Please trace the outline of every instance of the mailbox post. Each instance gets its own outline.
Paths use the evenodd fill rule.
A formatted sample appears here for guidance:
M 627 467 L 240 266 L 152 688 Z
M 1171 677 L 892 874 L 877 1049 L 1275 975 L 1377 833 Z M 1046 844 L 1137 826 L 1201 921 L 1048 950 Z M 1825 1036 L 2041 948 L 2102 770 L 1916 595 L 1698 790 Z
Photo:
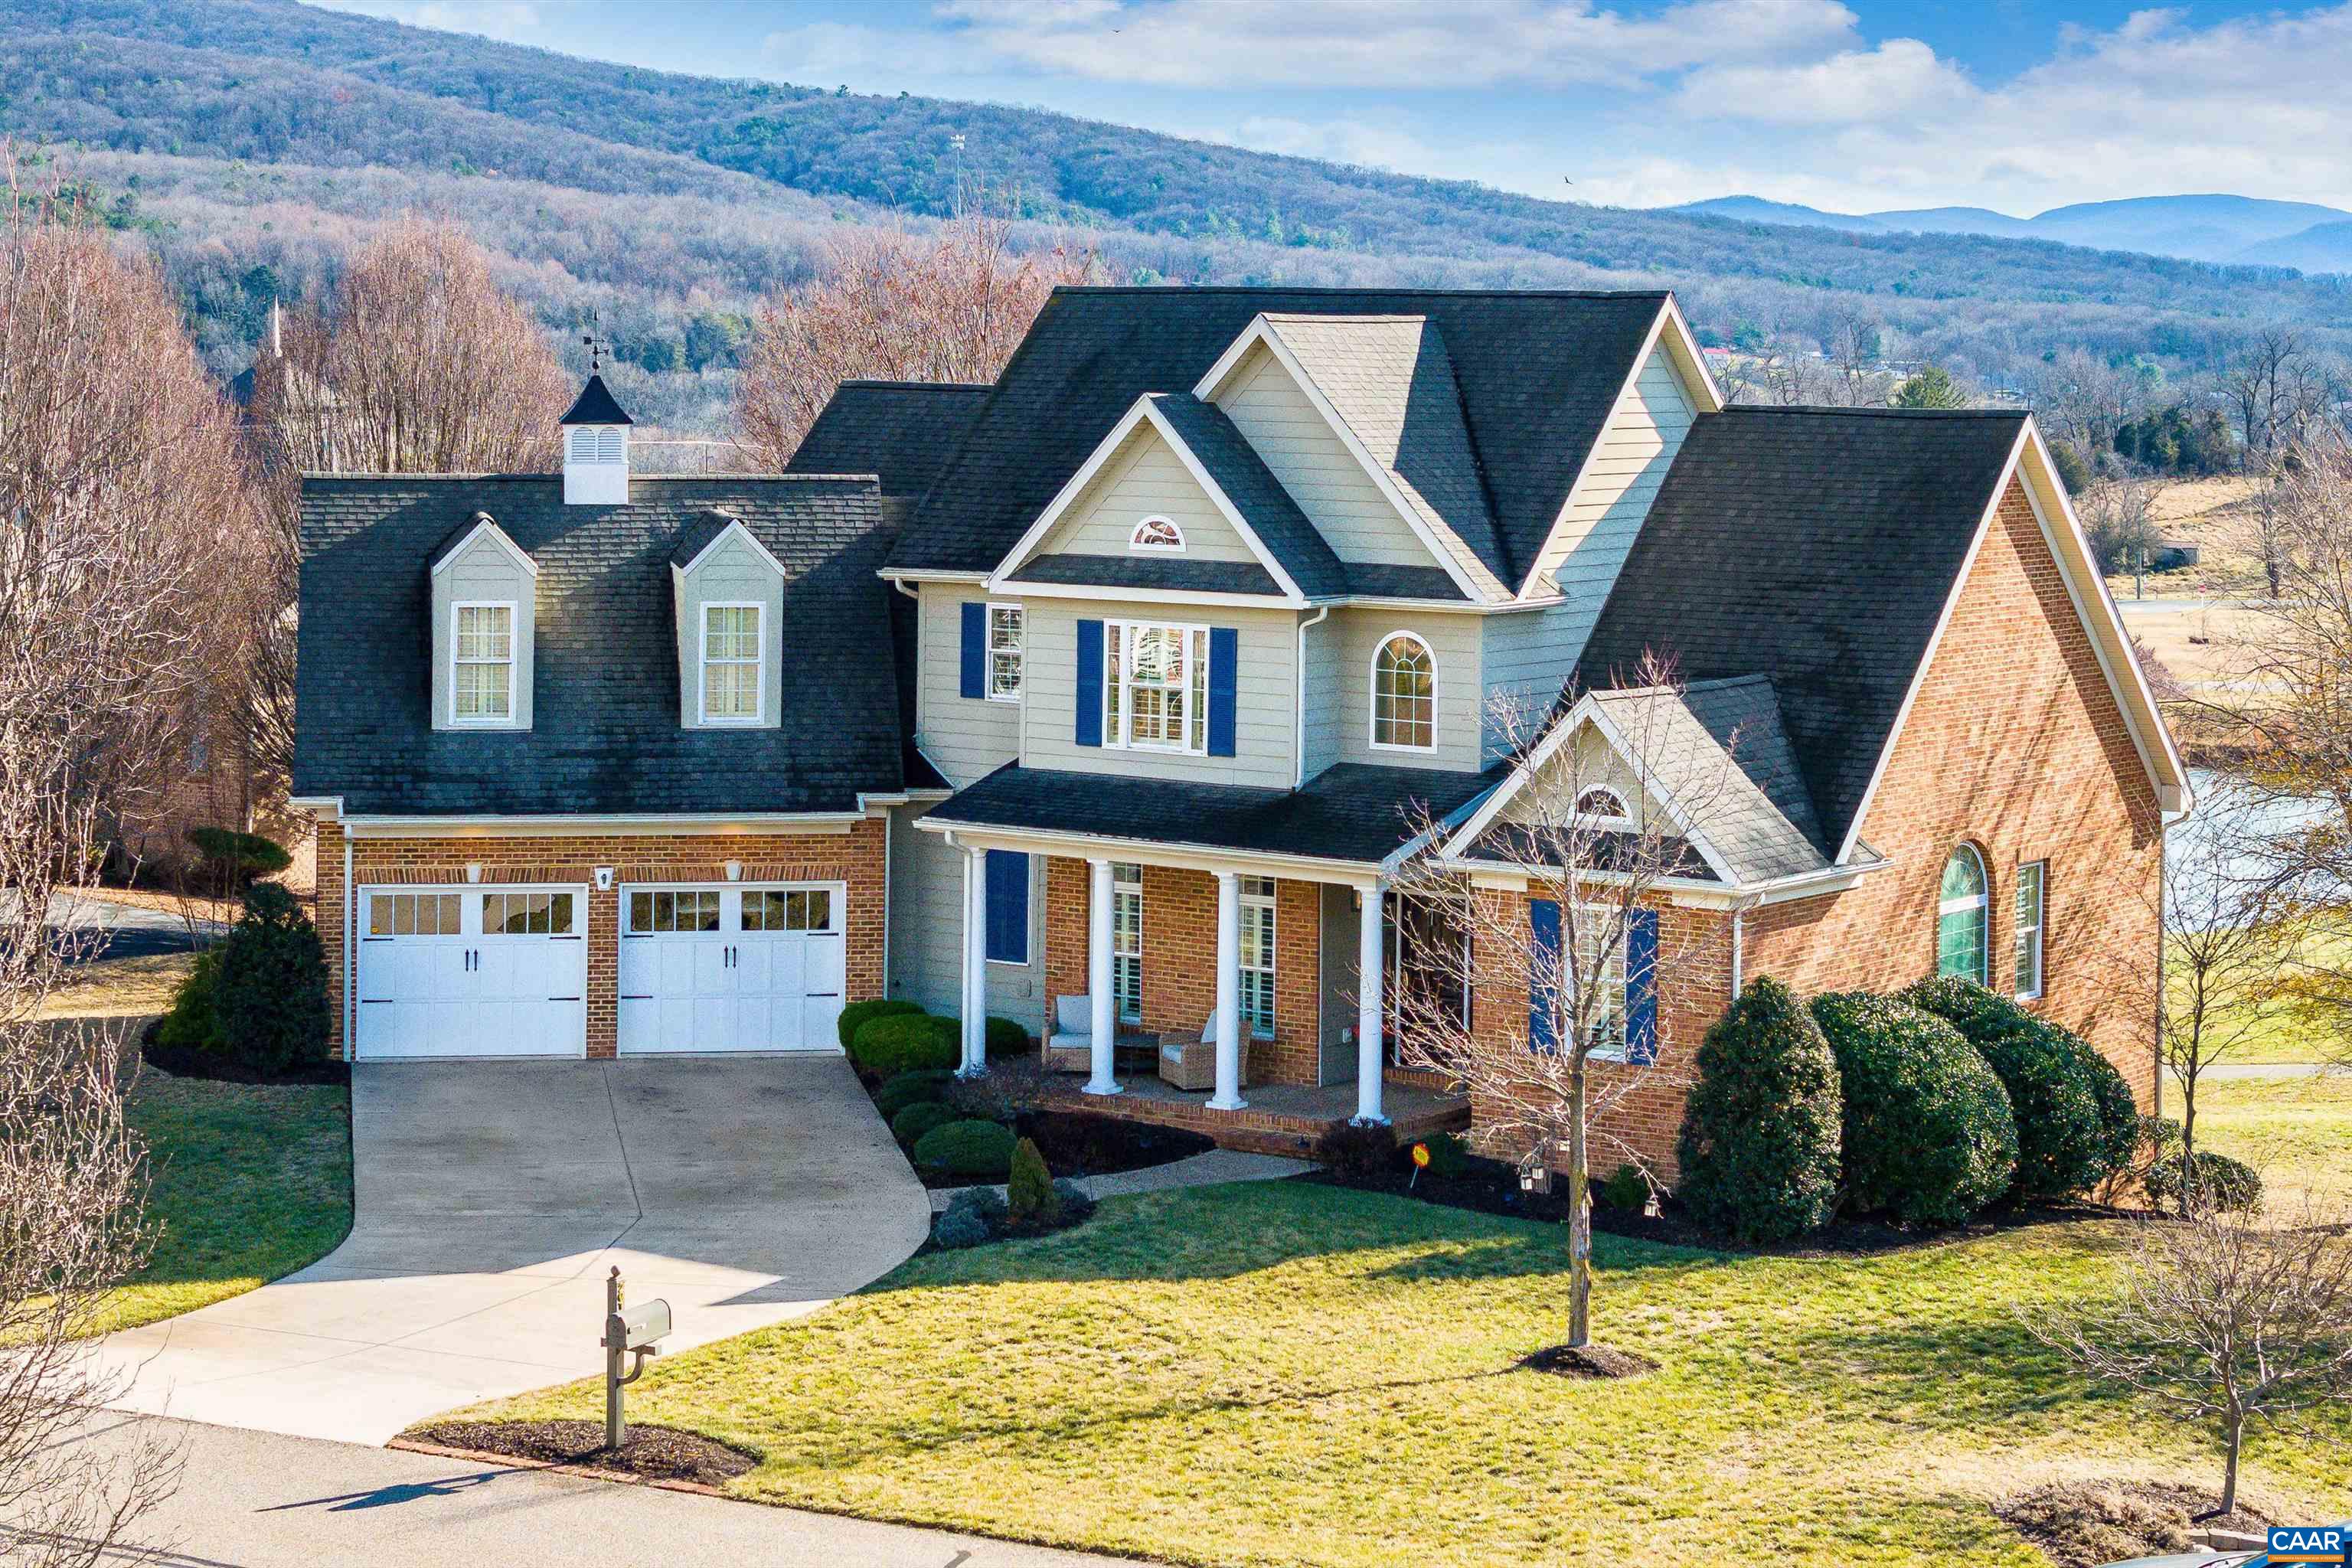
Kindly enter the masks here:
M 656 1299 L 633 1314 L 625 1310 L 625 1285 L 616 1265 L 607 1277 L 605 1327 L 602 1342 L 605 1352 L 606 1390 L 606 1448 L 616 1452 L 624 1446 L 626 1435 L 623 1388 L 641 1377 L 646 1358 L 658 1353 L 658 1342 L 672 1331 L 672 1312 L 666 1300 Z M 625 1377 L 621 1370 L 624 1356 L 634 1356 L 634 1363 Z

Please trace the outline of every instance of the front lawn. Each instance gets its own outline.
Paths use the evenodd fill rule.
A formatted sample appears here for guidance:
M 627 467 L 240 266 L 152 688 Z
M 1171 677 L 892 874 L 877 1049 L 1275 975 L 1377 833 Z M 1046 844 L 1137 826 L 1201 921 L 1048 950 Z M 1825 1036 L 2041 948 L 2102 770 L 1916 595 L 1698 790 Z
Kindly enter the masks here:
M 1559 1338 L 1567 1305 L 1562 1228 L 1294 1181 L 1111 1199 L 1088 1226 L 1048 1238 L 922 1257 L 825 1313 L 656 1362 L 631 1396 L 632 1419 L 699 1430 L 764 1457 L 729 1490 L 763 1500 L 1194 1563 L 1312 1564 L 1791 1562 L 1825 1564 L 2039 1563 L 1990 1512 L 1989 1501 L 2049 1479 L 2088 1475 L 2218 1480 L 2198 1440 L 2153 1410 L 2087 1390 L 2015 1322 L 2011 1304 L 2093 1291 L 2112 1268 L 2113 1227 L 2084 1221 L 1866 1258 L 1818 1260 L 1721 1256 L 1601 1237 L 1598 1321 L 1606 1342 L 1657 1358 L 1663 1371 L 1631 1382 L 1580 1382 L 1518 1369 L 1521 1358 Z M 2250 1447 L 2247 1489 L 2286 1517 L 2339 1517 L 2352 1501 L 2336 1456 L 2268 1438 Z M 475 1408 L 466 1415 L 596 1417 L 601 1389 L 585 1384 Z
M 2273 1201 L 2291 1216 L 2296 1211 L 2301 1192 L 2309 1191 L 2325 1201 L 2352 1205 L 2352 1072 L 2331 1072 L 2324 1075 L 2280 1079 L 2221 1079 L 2205 1081 L 2199 1094 L 2199 1147 L 2239 1159 L 2263 1170 Z M 2167 1095 L 2166 1112 L 2177 1119 L 2180 1106 L 2176 1089 Z
M 255 1086 L 178 1079 L 148 1068 L 138 1078 L 129 1107 L 132 1125 L 147 1140 L 152 1175 L 148 1216 L 159 1232 L 149 1265 L 134 1280 L 116 1290 L 97 1328 L 126 1329 L 187 1311 L 254 1289 L 331 1251 L 349 1230 L 352 1210 L 348 1089 L 341 1086 Z

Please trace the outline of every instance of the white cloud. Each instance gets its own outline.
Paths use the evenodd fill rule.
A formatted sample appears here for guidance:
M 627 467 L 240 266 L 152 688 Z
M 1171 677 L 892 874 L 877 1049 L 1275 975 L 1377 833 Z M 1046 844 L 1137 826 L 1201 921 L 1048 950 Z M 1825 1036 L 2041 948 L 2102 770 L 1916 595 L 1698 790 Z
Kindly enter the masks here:
M 395 0 L 352 0 L 340 7 L 421 26 L 477 35 L 509 41 L 520 41 L 540 26 L 541 16 L 536 5 L 508 0 L 425 0 L 420 4 L 407 4 Z
M 1821 59 L 1780 65 L 1727 65 L 1705 68 L 1685 77 L 1675 97 L 1679 107 L 1688 113 L 1712 114 L 1730 106 L 1739 118 L 1786 125 L 1825 125 L 1911 120 L 1926 115 L 1948 115 L 1969 108 L 1979 94 L 1961 70 L 1938 58 L 1929 47 L 1915 39 L 1892 39 L 1868 50 L 1846 50 Z

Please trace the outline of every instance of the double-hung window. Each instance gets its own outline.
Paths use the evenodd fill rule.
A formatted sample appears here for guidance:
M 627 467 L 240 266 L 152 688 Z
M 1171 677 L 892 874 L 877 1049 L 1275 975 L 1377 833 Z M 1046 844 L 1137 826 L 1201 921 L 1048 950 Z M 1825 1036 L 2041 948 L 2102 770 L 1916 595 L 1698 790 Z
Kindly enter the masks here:
M 761 718 L 762 704 L 762 605 L 756 604 L 709 603 L 703 606 L 701 634 L 701 718 L 705 723 L 726 724 L 757 723 Z
M 2044 983 L 2044 933 L 2047 861 L 2037 861 L 2019 866 L 2014 894 L 2014 948 L 2016 995 L 2021 1000 L 2041 997 Z
M 1206 627 L 1112 622 L 1105 626 L 1105 745 L 1202 754 L 1207 751 L 1209 633 Z
M 1240 942 L 1240 1010 L 1244 1025 L 1257 1037 L 1271 1038 L 1276 1031 L 1276 905 L 1274 879 L 1244 877 L 1239 884 Z
M 1591 1055 L 1603 1059 L 1622 1060 L 1626 1057 L 1627 1027 L 1626 937 L 1622 912 L 1604 906 L 1585 906 L 1571 911 L 1575 925 L 1570 951 L 1574 964 L 1561 993 L 1570 1010 L 1570 1027 L 1574 1029 L 1576 1013 L 1585 1011 L 1594 1038 Z M 1574 987 L 1580 983 L 1589 994 L 1580 999 Z M 1579 999 L 1590 1003 L 1589 1011 L 1577 1008 Z
M 992 605 L 988 607 L 987 682 L 986 694 L 989 700 L 1020 701 L 1023 679 L 1025 615 L 1024 606 Z
M 513 719 L 513 677 L 515 659 L 515 605 L 506 603 L 458 603 L 453 606 L 451 719 L 453 723 L 506 723 Z
M 1121 1023 L 1140 1024 L 1141 1017 L 1142 903 L 1141 867 L 1131 863 L 1113 863 L 1112 945 L 1113 991 L 1117 1016 Z

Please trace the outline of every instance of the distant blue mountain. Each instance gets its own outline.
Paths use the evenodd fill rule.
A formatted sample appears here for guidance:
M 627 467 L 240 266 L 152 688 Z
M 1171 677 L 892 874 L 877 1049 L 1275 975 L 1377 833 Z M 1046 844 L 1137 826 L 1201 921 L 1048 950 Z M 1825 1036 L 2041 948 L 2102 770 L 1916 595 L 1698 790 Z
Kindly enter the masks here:
M 2325 205 L 2222 195 L 2191 195 L 2137 198 L 2062 206 L 2023 219 L 1975 206 L 1890 210 L 1854 216 L 1741 195 L 1697 202 L 1666 209 L 1755 222 L 1877 233 L 1903 232 L 1964 233 L 2044 240 L 2100 249 L 2134 251 L 2216 262 L 2286 266 L 2308 271 L 2352 271 L 2352 213 Z

